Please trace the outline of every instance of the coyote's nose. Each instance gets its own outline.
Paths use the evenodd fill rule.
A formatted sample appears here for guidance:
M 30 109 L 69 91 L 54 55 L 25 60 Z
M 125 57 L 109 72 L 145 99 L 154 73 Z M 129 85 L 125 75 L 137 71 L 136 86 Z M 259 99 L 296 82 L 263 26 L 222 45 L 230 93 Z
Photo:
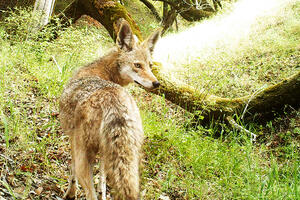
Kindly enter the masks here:
M 153 81 L 155 82 L 152 82 L 154 88 L 156 88 L 161 84 L 157 81 Z

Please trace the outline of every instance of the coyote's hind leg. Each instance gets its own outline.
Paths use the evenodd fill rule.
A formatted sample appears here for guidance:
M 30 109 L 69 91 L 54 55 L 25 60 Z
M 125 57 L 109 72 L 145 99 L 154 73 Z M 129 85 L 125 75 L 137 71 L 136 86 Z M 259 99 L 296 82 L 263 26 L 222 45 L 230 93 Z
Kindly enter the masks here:
M 69 181 L 69 185 L 67 190 L 64 195 L 63 199 L 70 200 L 71 200 L 75 199 L 76 191 L 76 183 L 74 171 L 74 166 L 73 161 L 72 159 L 71 173 L 70 177 L 68 183 Z
M 86 150 L 81 149 L 77 147 L 74 158 L 75 158 L 75 173 L 78 180 L 81 185 L 85 191 L 86 197 L 87 200 L 97 200 L 97 197 L 93 182 L 92 169 L 92 163 L 88 158 Z
M 69 183 L 68 188 L 63 197 L 63 199 L 70 200 L 71 200 L 75 199 L 77 186 L 76 184 L 75 169 L 75 165 L 74 154 L 73 149 L 74 149 L 72 145 L 72 141 L 70 141 L 71 143 L 71 158 L 72 156 L 71 165 L 71 173 L 68 181 Z
M 106 175 L 104 169 L 104 163 L 103 159 L 101 159 L 100 164 L 100 185 L 102 196 L 102 200 L 106 200 Z

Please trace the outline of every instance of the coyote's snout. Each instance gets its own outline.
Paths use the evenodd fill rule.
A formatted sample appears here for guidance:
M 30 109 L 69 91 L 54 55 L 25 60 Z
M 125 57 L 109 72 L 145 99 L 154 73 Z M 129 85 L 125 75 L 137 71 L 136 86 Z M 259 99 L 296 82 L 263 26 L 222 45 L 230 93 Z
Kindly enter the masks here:
M 117 48 L 98 60 L 78 70 L 66 86 L 60 99 L 60 118 L 62 127 L 65 133 L 70 136 L 72 163 L 71 167 L 72 171 L 69 182 L 69 187 L 64 197 L 66 199 L 74 199 L 76 190 L 75 181 L 75 176 L 85 191 L 87 199 L 92 200 L 96 200 L 97 196 L 94 188 L 92 170 L 92 165 L 98 153 L 100 158 L 101 173 L 102 199 L 105 199 L 105 183 L 106 179 L 112 190 L 112 194 L 115 200 L 137 200 L 139 197 L 139 167 L 141 146 L 143 142 L 143 131 L 139 111 L 134 100 L 126 90 L 121 87 L 133 82 L 135 82 L 146 88 L 151 89 L 159 86 L 159 83 L 151 71 L 152 62 L 151 58 L 151 54 L 160 35 L 159 31 L 155 32 L 144 43 L 139 43 L 133 34 L 128 23 L 125 20 L 121 23 L 117 39 Z

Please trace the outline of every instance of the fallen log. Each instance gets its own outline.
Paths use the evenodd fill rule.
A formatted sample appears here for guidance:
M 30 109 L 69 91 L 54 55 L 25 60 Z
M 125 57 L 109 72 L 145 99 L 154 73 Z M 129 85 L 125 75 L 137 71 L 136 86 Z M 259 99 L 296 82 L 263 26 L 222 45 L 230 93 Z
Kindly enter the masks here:
M 300 106 L 300 71 L 294 75 L 276 84 L 266 88 L 254 96 L 250 95 L 237 98 L 224 98 L 212 95 L 199 90 L 196 90 L 190 86 L 183 83 L 179 83 L 171 80 L 164 75 L 161 70 L 163 66 L 159 63 L 155 63 L 156 65 L 153 70 L 154 75 L 157 77 L 161 84 L 161 86 L 157 89 L 152 91 L 153 93 L 164 96 L 168 100 L 192 113 L 197 113 L 203 117 L 205 121 L 213 119 L 218 119 L 237 114 L 240 116 L 243 112 L 247 116 L 251 116 L 256 113 L 268 113 L 281 110 L 285 105 Z

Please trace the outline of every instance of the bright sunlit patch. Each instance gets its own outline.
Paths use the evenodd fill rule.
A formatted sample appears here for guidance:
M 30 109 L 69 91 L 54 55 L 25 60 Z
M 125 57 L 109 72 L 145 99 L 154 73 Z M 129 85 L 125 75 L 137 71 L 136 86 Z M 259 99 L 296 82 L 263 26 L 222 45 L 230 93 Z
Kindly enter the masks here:
M 256 21 L 258 17 L 269 16 L 276 13 L 283 4 L 292 0 L 241 0 L 234 4 L 232 9 L 229 12 L 218 15 L 215 17 L 197 24 L 193 27 L 186 30 L 180 33 L 166 36 L 159 41 L 156 47 L 154 55 L 154 59 L 163 63 L 169 63 L 164 65 L 164 68 L 170 70 L 170 66 L 180 67 L 183 65 L 188 64 L 198 58 L 205 59 L 213 56 L 217 48 L 225 47 L 233 50 L 241 41 L 247 39 L 251 31 L 252 26 Z

